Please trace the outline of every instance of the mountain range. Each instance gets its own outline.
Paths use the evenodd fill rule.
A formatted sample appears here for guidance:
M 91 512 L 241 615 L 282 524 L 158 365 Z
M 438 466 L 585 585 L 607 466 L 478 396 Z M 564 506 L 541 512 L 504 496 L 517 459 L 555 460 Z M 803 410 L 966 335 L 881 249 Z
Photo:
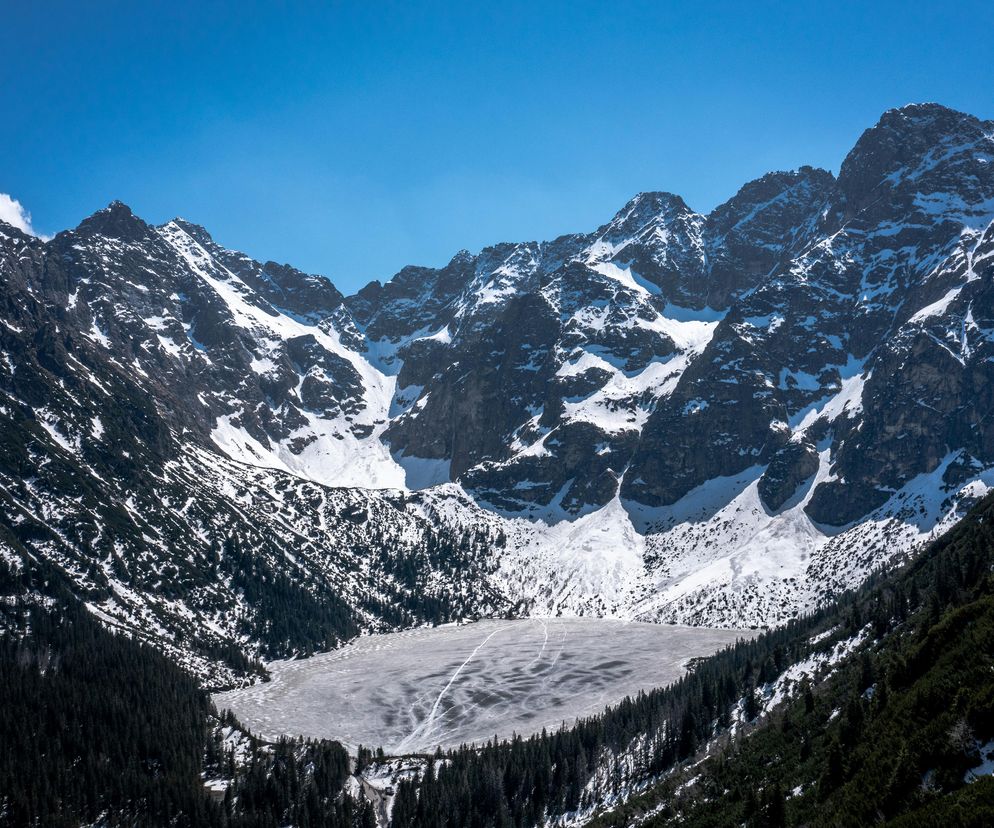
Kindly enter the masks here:
M 947 530 L 994 482 L 994 122 L 922 103 L 888 111 L 860 137 L 835 174 L 808 167 L 765 175 L 705 215 L 668 192 L 641 192 L 594 232 L 459 252 L 442 268 L 411 267 L 346 297 L 327 278 L 225 249 L 204 228 L 181 219 L 151 226 L 118 201 L 46 242 L 0 222 L 0 559 L 43 599 L 49 581 L 63 583 L 98 619 L 152 642 L 216 687 L 240 683 L 257 671 L 256 660 L 326 649 L 359 633 L 493 614 L 578 614 L 721 626 L 774 626 L 813 609 Z

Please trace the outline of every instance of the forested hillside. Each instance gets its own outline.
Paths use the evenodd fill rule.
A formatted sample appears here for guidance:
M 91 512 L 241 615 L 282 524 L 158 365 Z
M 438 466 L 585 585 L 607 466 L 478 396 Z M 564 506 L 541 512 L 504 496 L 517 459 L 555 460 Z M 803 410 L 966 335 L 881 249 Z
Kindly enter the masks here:
M 895 824 L 984 825 L 994 820 L 994 791 L 989 754 L 994 748 L 994 620 L 994 497 L 988 497 L 952 532 L 899 572 L 880 576 L 820 612 L 697 663 L 687 677 L 672 686 L 626 702 L 565 732 L 450 754 L 420 782 L 401 785 L 394 814 L 395 826 L 463 825 L 482 826 L 526 825 L 576 812 L 592 814 L 611 803 L 596 825 L 859 825 L 894 820 Z M 662 781 L 635 796 L 629 795 L 655 777 Z
M 959 527 L 901 573 L 865 589 L 846 611 L 847 634 L 866 629 L 865 644 L 841 663 L 832 677 L 821 683 L 803 680 L 787 705 L 774 711 L 753 733 L 720 750 L 702 766 L 688 770 L 651 795 L 603 821 L 603 825 L 628 825 L 641 808 L 662 802 L 659 814 L 643 823 L 651 826 L 800 825 L 994 825 L 994 601 L 994 501 L 988 499 Z
M 255 828 L 374 825 L 371 806 L 343 792 L 349 772 L 349 756 L 338 743 L 284 741 L 267 746 L 244 733 L 230 716 L 219 720 L 210 701 L 195 679 L 154 649 L 102 627 L 48 572 L 14 572 L 0 561 L 0 622 L 5 630 L 0 645 L 0 825 L 68 828 L 81 825 Z

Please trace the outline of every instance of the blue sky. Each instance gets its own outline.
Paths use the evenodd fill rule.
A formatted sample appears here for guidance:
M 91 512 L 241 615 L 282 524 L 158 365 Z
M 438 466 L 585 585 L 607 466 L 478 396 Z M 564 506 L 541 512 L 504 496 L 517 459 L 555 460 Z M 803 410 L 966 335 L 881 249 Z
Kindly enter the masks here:
M 491 242 L 543 238 L 598 226 L 640 189 L 679 192 L 695 210 L 709 210 L 758 174 L 808 163 L 836 170 L 848 147 L 889 107 L 930 99 L 988 118 L 994 117 L 994 63 L 990 61 L 994 3 L 756 3 L 385 3 L 116 3 L 96 3 L 8 3 L 0 30 L 0 125 L 0 191 L 22 202 L 38 232 L 55 233 L 119 197 L 150 222 L 178 215 L 205 225 L 222 244 L 330 276 L 346 292 L 410 263 L 440 265 L 461 247 L 475 250 Z

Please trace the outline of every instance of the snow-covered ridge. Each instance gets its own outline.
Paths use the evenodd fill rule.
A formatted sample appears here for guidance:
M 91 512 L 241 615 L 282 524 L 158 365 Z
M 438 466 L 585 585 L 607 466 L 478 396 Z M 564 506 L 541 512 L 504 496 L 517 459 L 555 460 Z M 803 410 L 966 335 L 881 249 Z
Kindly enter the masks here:
M 323 349 L 347 361 L 361 378 L 362 397 L 359 411 L 354 415 L 329 418 L 307 410 L 301 412 L 304 421 L 281 442 L 272 441 L 267 446 L 235 422 L 237 416 L 221 415 L 211 435 L 215 444 L 232 458 L 249 464 L 282 469 L 326 485 L 377 488 L 400 488 L 404 486 L 404 471 L 393 459 L 379 437 L 386 427 L 397 378 L 382 373 L 361 354 L 345 346 L 334 326 L 308 323 L 279 312 L 272 313 L 260 308 L 250 287 L 211 257 L 203 247 L 174 221 L 158 229 L 160 233 L 183 258 L 195 274 L 216 293 L 231 314 L 232 323 L 252 337 L 260 352 L 253 362 L 253 366 L 271 366 L 273 357 L 291 340 L 312 337 Z M 288 447 L 301 440 L 309 441 L 301 452 Z M 366 427 L 357 434 L 355 426 Z
M 994 128 L 955 112 L 931 112 L 887 115 L 849 154 L 839 178 L 812 168 L 764 175 L 706 216 L 666 193 L 642 193 L 593 232 L 459 253 L 443 268 L 410 268 L 345 298 L 323 279 L 219 247 L 204 230 L 179 219 L 153 228 L 116 203 L 48 243 L 4 233 L 2 291 L 18 291 L 0 328 L 0 413 L 45 449 L 21 463 L 41 464 L 40 456 L 85 464 L 96 491 L 116 485 L 117 470 L 93 458 L 122 440 L 115 375 L 125 375 L 144 444 L 184 465 L 195 455 L 200 496 L 326 550 L 340 548 L 345 525 L 330 504 L 449 538 L 472 527 L 495 542 L 469 578 L 497 604 L 539 614 L 593 615 L 733 626 L 780 623 L 944 529 L 994 482 L 990 412 L 994 377 Z M 57 381 L 38 366 L 38 399 L 17 390 L 33 357 L 29 344 L 40 329 L 65 331 L 74 349 Z M 19 507 L 68 522 L 73 509 L 43 501 L 36 481 L 7 482 Z M 127 586 L 116 606 L 94 603 L 94 612 L 142 624 L 140 592 Z M 111 501 L 136 522 L 148 506 L 134 491 Z M 149 556 L 166 555 L 169 534 L 144 530 Z M 178 497 L 161 508 L 183 526 L 192 507 Z M 62 527 L 60 557 L 89 548 Z M 75 373 L 94 397 L 65 389 Z M 39 319 L 26 318 L 27 297 L 42 304 Z M 199 523 L 190 543 L 207 544 L 210 532 Z M 128 459 L 155 465 L 130 443 Z M 25 405 L 35 415 L 29 424 L 13 418 Z M 363 584 L 342 574 L 342 583 L 359 595 Z

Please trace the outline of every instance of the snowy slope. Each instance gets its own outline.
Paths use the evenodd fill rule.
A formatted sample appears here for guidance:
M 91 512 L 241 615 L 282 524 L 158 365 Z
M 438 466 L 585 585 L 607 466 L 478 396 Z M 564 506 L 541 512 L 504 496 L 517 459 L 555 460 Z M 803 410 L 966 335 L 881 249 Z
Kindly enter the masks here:
M 245 656 L 289 655 L 315 645 L 315 630 L 273 633 L 290 604 L 282 577 L 303 585 L 327 631 L 382 630 L 464 615 L 509 611 L 743 626 L 780 623 L 942 531 L 994 480 L 994 125 L 935 105 L 914 105 L 885 113 L 848 154 L 838 176 L 808 167 L 762 176 L 705 216 L 671 193 L 641 193 L 594 232 L 461 252 L 442 268 L 412 267 L 346 298 L 326 279 L 224 249 L 202 228 L 180 219 L 153 227 L 116 202 L 46 243 L 0 224 L 0 412 L 7 437 L 0 446 L 1 552 L 17 569 L 31 561 L 52 564 L 102 619 L 155 636 L 203 670 L 232 678 L 241 668 L 221 665 L 218 648 L 233 645 Z M 230 538 L 250 538 L 262 561 L 205 589 Z
M 251 288 L 207 253 L 177 222 L 170 222 L 157 230 L 180 255 L 193 273 L 218 297 L 230 313 L 231 323 L 248 336 L 256 347 L 251 370 L 263 374 L 271 372 L 290 341 L 312 338 L 316 346 L 348 363 L 359 377 L 361 391 L 357 414 L 332 417 L 313 411 L 301 411 L 302 421 L 285 438 L 266 447 L 227 415 L 220 416 L 210 438 L 230 457 L 251 464 L 283 469 L 328 485 L 382 488 L 403 486 L 404 475 L 379 438 L 386 426 L 396 380 L 375 369 L 365 358 L 342 344 L 335 327 L 312 323 L 261 307 Z M 300 379 L 297 394 L 308 376 L 326 378 L 319 366 Z M 295 448 L 301 442 L 306 444 L 301 450 Z

